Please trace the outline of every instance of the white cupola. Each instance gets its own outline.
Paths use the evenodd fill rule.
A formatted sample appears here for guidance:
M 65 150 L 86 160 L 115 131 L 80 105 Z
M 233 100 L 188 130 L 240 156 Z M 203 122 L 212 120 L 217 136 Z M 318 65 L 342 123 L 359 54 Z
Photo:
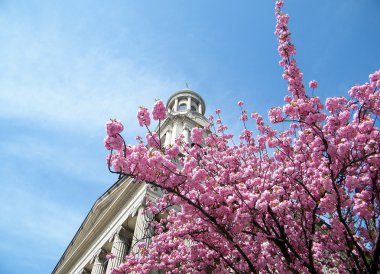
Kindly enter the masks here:
M 183 89 L 173 94 L 168 100 L 166 106 L 168 113 L 168 115 L 161 125 L 160 136 L 165 146 L 169 146 L 175 143 L 175 139 L 182 134 L 183 134 L 185 140 L 188 144 L 190 141 L 190 135 L 192 128 L 197 127 L 203 128 L 209 125 L 209 121 L 204 116 L 206 108 L 203 98 L 197 93 L 189 89 Z
M 168 112 L 173 113 L 185 113 L 189 111 L 196 112 L 197 112 L 202 115 L 204 115 L 205 111 L 205 104 L 203 99 L 200 95 L 193 91 L 189 89 L 185 89 L 175 93 L 168 99 L 167 104 L 167 108 Z

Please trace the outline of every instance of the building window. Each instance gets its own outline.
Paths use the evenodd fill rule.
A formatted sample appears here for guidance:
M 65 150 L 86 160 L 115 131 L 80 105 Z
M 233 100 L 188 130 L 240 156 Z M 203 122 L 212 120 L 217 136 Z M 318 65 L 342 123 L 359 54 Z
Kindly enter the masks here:
M 191 108 L 192 111 L 197 111 L 196 107 L 192 105 Z
M 181 103 L 178 107 L 178 111 L 183 111 L 187 109 L 187 104 L 182 103 L 182 105 Z

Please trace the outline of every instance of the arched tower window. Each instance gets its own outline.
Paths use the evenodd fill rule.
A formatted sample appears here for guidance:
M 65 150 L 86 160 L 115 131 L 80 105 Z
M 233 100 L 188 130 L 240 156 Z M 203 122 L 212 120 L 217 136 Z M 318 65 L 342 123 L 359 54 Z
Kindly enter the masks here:
M 187 104 L 185 103 L 181 103 L 178 107 L 178 111 L 185 111 L 187 108 Z

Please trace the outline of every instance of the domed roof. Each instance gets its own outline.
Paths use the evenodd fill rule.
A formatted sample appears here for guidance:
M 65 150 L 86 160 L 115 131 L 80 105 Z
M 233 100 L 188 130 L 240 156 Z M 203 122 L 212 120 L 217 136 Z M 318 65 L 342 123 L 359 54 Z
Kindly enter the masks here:
M 202 97 L 196 92 L 190 89 L 186 88 L 176 92 L 170 96 L 168 100 L 167 99 L 166 107 L 169 108 L 169 106 L 176 98 L 189 96 L 198 101 L 202 106 L 202 114 L 204 114 L 206 109 L 206 106 L 204 101 Z

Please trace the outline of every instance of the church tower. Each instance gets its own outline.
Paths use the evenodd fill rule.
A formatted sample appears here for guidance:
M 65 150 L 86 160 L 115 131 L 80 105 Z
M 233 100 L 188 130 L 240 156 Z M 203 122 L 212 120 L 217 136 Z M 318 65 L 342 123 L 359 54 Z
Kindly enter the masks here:
M 190 137 L 191 129 L 195 127 L 199 127 L 203 128 L 209 124 L 208 120 L 204 116 L 206 108 L 203 98 L 195 92 L 189 89 L 183 89 L 173 94 L 168 100 L 166 106 L 168 113 L 168 117 L 166 118 L 161 126 L 161 138 L 164 142 L 164 146 L 168 146 L 174 143 L 176 138 L 181 134 L 183 134 L 185 142 L 190 143 Z
M 146 216 L 144 208 L 147 197 L 154 199 L 160 196 L 160 191 L 154 191 L 145 184 L 141 183 L 135 183 L 131 177 L 123 176 L 100 197 L 96 201 L 55 267 L 52 274 L 109 274 L 113 268 L 121 264 L 128 253 L 138 251 L 136 243 L 142 240 L 148 242 L 151 231 L 148 226 L 150 216 Z M 185 142 L 190 143 L 190 132 L 193 127 L 205 127 L 209 124 L 204 115 L 206 106 L 201 96 L 190 89 L 184 89 L 173 94 L 168 100 L 166 106 L 168 114 L 166 119 L 161 123 L 160 132 L 160 137 L 165 147 L 172 145 L 177 137 L 183 134 Z M 114 258 L 110 259 L 111 253 Z

